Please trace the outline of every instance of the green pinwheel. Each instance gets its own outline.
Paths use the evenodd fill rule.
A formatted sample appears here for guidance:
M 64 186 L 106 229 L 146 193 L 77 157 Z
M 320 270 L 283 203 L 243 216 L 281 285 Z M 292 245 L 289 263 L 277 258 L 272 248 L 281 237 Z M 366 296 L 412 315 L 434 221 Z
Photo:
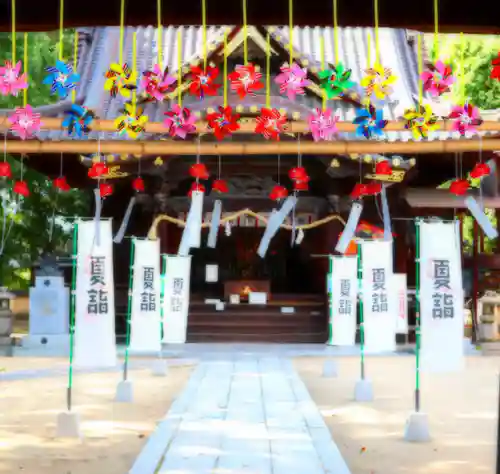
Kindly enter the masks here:
M 323 70 L 319 72 L 319 77 L 322 81 L 321 86 L 325 91 L 328 99 L 332 99 L 341 95 L 348 89 L 352 88 L 356 84 L 350 80 L 352 73 L 351 69 L 346 69 L 342 63 L 338 63 L 330 69 Z

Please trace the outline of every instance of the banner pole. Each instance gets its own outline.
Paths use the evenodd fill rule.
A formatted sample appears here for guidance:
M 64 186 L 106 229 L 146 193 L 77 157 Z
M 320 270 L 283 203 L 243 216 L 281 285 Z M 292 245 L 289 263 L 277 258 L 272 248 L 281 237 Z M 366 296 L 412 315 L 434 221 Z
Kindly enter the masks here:
M 333 259 L 332 255 L 329 255 L 329 272 L 327 276 L 328 280 L 327 285 L 329 304 L 329 322 L 328 329 L 329 333 L 328 340 L 328 344 L 332 346 L 333 338 L 333 288 L 331 284 L 332 280 L 333 272 Z
M 415 254 L 416 276 L 415 299 L 416 297 L 416 317 L 415 330 L 416 344 L 415 353 L 416 357 L 415 376 L 415 412 L 420 412 L 420 221 L 418 218 L 415 222 L 416 230 L 416 250 Z
M 361 380 L 365 380 L 365 365 L 364 342 L 364 329 L 363 306 L 363 284 L 362 280 L 363 276 L 362 267 L 362 255 L 361 244 L 362 243 L 358 242 L 358 289 L 359 309 L 360 323 L 359 327 L 360 335 L 360 360 Z
M 162 270 L 161 280 L 160 295 L 160 333 L 161 341 L 163 341 L 164 329 L 164 308 L 165 288 L 166 270 L 167 258 L 165 254 L 161 254 Z M 162 353 L 160 349 L 160 358 Z
M 72 261 L 72 276 L 70 300 L 70 325 L 69 329 L 70 335 L 68 383 L 67 390 L 67 409 L 69 413 L 72 407 L 72 396 L 73 374 L 74 343 L 75 321 L 76 284 L 77 270 L 77 260 L 78 256 L 77 252 L 78 246 L 78 223 L 74 223 L 73 228 L 73 238 Z
M 128 373 L 129 349 L 130 343 L 131 321 L 132 300 L 133 290 L 134 263 L 135 243 L 135 237 L 131 241 L 130 259 L 129 270 L 129 282 L 128 299 L 126 321 L 126 342 L 125 357 L 123 369 L 123 381 L 127 381 Z

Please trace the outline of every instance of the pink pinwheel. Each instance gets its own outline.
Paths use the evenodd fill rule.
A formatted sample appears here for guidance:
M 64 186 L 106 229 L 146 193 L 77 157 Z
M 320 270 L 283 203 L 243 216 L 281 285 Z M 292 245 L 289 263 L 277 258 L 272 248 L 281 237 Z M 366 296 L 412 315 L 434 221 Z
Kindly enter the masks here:
M 11 128 L 22 140 L 25 140 L 32 137 L 35 133 L 39 131 L 41 125 L 40 118 L 40 114 L 34 113 L 32 108 L 29 104 L 25 107 L 16 108 L 15 112 L 7 119 L 12 123 Z
M 433 96 L 437 97 L 450 90 L 450 86 L 456 81 L 453 75 L 451 66 L 445 64 L 439 60 L 433 65 L 429 65 L 429 70 L 422 73 L 421 78 L 424 90 L 429 92 Z
M 22 64 L 20 60 L 14 67 L 10 61 L 5 61 L 4 67 L 0 67 L 0 93 L 5 96 L 11 94 L 17 97 L 18 91 L 28 88 L 27 77 L 25 73 L 20 75 Z
M 452 125 L 452 130 L 458 131 L 462 137 L 468 132 L 471 133 L 477 133 L 476 127 L 483 123 L 479 113 L 479 109 L 471 104 L 466 103 L 462 105 L 453 106 L 450 114 L 448 118 L 453 120 Z
M 197 130 L 195 125 L 196 119 L 195 115 L 187 108 L 181 108 L 178 104 L 174 104 L 171 111 L 165 113 L 166 117 L 164 121 L 164 124 L 167 129 L 170 136 L 174 137 L 176 136 L 185 139 L 188 133 L 193 133 Z
M 331 140 L 338 131 L 336 124 L 339 119 L 339 117 L 332 115 L 332 111 L 328 109 L 323 111 L 320 109 L 316 109 L 316 112 L 311 113 L 308 118 L 309 130 L 310 128 L 314 141 L 327 140 Z
M 168 68 L 162 71 L 159 64 L 154 65 L 153 70 L 144 72 L 141 81 L 140 86 L 147 99 L 155 99 L 162 102 L 164 98 L 169 91 L 170 87 L 176 80 L 176 78 L 168 74 Z
M 302 95 L 305 93 L 304 88 L 310 84 L 310 82 L 307 78 L 307 71 L 305 68 L 301 68 L 298 64 L 294 63 L 290 66 L 292 67 L 286 66 L 281 67 L 281 73 L 275 78 L 275 82 L 280 85 L 280 93 L 286 93 L 289 99 L 294 100 L 297 94 Z

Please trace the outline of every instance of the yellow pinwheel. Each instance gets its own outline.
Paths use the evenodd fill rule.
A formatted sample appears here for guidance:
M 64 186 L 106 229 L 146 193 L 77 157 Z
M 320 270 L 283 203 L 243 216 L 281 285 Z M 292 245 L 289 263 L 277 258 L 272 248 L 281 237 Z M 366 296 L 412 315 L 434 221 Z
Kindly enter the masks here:
M 142 115 L 142 109 L 130 103 L 126 103 L 124 106 L 124 114 L 115 119 L 115 124 L 117 131 L 120 135 L 127 134 L 130 138 L 135 139 L 145 130 L 145 126 L 148 121 L 148 116 Z
M 393 92 L 391 86 L 397 79 L 397 77 L 393 75 L 391 69 L 382 67 L 380 64 L 375 64 L 373 68 L 370 68 L 365 71 L 367 75 L 360 82 L 361 86 L 365 88 L 366 94 L 369 98 L 375 93 L 376 99 L 383 100 Z
M 111 97 L 115 98 L 119 92 L 123 97 L 130 98 L 131 92 L 137 88 L 137 73 L 131 70 L 126 63 L 122 66 L 116 63 L 111 65 L 105 75 L 106 79 L 104 86 L 105 90 L 110 92 Z
M 413 109 L 406 109 L 403 117 L 406 121 L 405 128 L 411 131 L 415 140 L 428 137 L 429 132 L 435 130 L 437 127 L 438 116 L 434 115 L 430 106 L 428 105 L 420 105 Z

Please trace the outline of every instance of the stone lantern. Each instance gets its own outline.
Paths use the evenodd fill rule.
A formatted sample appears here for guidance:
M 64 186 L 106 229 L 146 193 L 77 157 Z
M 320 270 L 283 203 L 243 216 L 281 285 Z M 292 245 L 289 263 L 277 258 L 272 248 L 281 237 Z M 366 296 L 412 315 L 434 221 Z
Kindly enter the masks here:
M 500 336 L 499 328 L 500 320 L 500 295 L 492 291 L 487 291 L 478 301 L 479 327 L 480 338 L 484 341 L 500 341 Z
M 12 355 L 12 346 L 11 337 L 13 325 L 13 318 L 11 308 L 11 301 L 15 298 L 14 294 L 9 292 L 4 288 L 0 288 L 0 354 Z

